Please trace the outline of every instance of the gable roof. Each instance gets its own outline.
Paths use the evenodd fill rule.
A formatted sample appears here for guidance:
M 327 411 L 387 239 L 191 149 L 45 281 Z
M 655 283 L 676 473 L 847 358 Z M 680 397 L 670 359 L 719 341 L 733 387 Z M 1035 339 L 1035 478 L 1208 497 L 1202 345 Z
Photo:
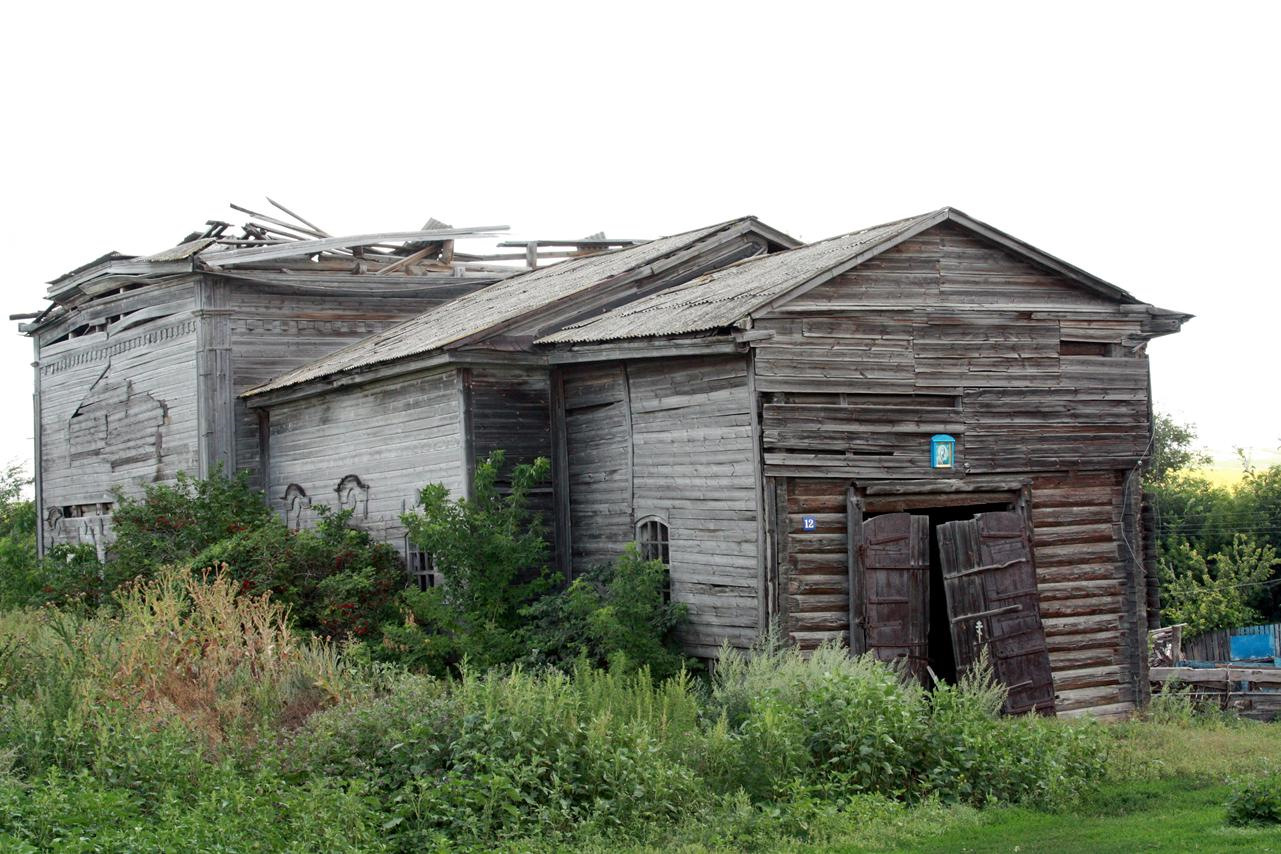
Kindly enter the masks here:
M 697 245 L 759 229 L 784 241 L 792 240 L 761 225 L 753 216 L 735 220 L 557 264 L 516 275 L 452 301 L 296 369 L 241 394 L 245 398 L 350 371 L 421 355 L 472 339 L 560 301 L 583 294 L 601 284 L 650 273 L 652 268 Z
M 696 333 L 730 326 L 769 304 L 806 291 L 940 223 L 953 222 L 998 243 L 1014 253 L 1065 276 L 1096 294 L 1124 303 L 1139 303 L 1131 294 L 950 207 L 943 209 L 875 226 L 775 254 L 755 257 L 707 274 L 695 280 L 633 302 L 595 318 L 572 325 L 537 340 L 539 344 L 578 343 Z

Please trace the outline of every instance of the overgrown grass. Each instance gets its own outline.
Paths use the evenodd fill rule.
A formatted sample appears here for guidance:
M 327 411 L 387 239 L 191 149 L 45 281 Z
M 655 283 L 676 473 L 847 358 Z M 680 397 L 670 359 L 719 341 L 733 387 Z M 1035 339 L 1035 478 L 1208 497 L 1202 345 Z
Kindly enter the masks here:
M 1156 792 L 1196 790 L 1197 821 L 1224 823 L 1229 792 L 1250 804 L 1263 803 L 1248 782 L 1274 769 L 1281 728 L 1203 714 L 1176 698 L 1161 701 L 1154 720 L 1105 727 L 1089 722 L 999 717 L 1003 691 L 982 668 L 956 685 L 928 692 L 884 665 L 828 646 L 808 656 L 771 644 L 748 656 L 726 651 L 706 681 L 685 674 L 654 681 L 643 668 L 598 669 L 585 660 L 572 670 L 469 669 L 456 678 L 424 677 L 362 659 L 359 645 L 345 648 L 295 635 L 284 609 L 268 596 L 245 595 L 226 574 L 165 570 L 120 592 L 113 610 L 96 616 L 70 615 L 51 608 L 0 613 L 0 848 L 7 850 L 566 850 L 943 850 L 955 842 L 988 839 L 997 851 L 1018 831 L 1030 839 L 1061 840 L 1067 826 L 1083 821 L 1100 840 L 1112 825 L 1130 830 L 1163 808 Z
M 310 791 L 335 817 L 335 848 L 361 845 L 369 827 L 390 850 L 639 844 L 665 839 L 675 826 L 712 845 L 751 847 L 779 834 L 817 841 L 851 823 L 896 822 L 913 810 L 946 810 L 947 804 L 1050 803 L 1079 796 L 1102 771 L 1103 740 L 1096 725 L 998 717 L 1002 691 L 982 673 L 953 688 L 927 692 L 882 664 L 828 646 L 809 656 L 773 645 L 748 658 L 727 650 L 707 684 L 684 673 L 657 681 L 643 668 L 598 669 L 585 660 L 571 671 L 464 668 L 459 678 L 439 679 L 361 663 L 357 650 L 296 636 L 283 608 L 266 595 L 248 595 L 226 574 L 165 569 L 118 592 L 114 608 L 97 616 L 72 616 L 50 608 L 0 616 L 0 755 L 12 835 L 37 847 L 80 834 L 100 848 L 129 848 L 111 828 L 136 825 L 148 841 L 158 821 L 184 827 L 203 819 L 198 805 L 184 823 L 172 817 L 173 804 L 245 801 L 244 810 L 276 828 L 300 822 L 299 839 L 319 832 L 293 811 L 297 792 Z

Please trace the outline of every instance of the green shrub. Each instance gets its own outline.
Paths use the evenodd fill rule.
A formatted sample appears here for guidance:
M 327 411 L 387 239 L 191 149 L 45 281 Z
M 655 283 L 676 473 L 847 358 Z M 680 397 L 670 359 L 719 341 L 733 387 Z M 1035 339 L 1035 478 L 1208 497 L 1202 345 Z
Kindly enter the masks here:
M 37 571 L 36 548 L 36 536 L 39 523 L 37 510 L 33 501 L 23 500 L 22 494 L 31 482 L 21 466 L 13 465 L 0 471 L 0 607 L 15 607 L 30 603 L 38 596 L 43 581 Z
M 1217 629 L 1237 627 L 1261 622 L 1263 616 L 1249 603 L 1258 598 L 1260 586 L 1270 578 L 1275 567 L 1281 564 L 1272 545 L 1257 544 L 1251 536 L 1236 533 L 1230 546 L 1206 558 L 1183 537 L 1174 537 L 1160 544 L 1158 565 L 1163 601 L 1163 618 L 1172 623 L 1186 623 L 1188 637 Z
M 551 466 L 545 457 L 513 468 L 507 488 L 500 488 L 500 477 L 506 458 L 501 450 L 476 465 L 471 498 L 451 498 L 444 484 L 429 484 L 419 494 L 421 509 L 401 516 L 412 541 L 430 553 L 446 585 L 402 597 L 404 620 L 386 628 L 385 654 L 396 660 L 411 660 L 430 672 L 441 674 L 465 659 L 474 667 L 484 668 L 514 662 L 523 654 L 523 610 L 554 586 L 554 578 L 547 565 L 548 550 L 541 518 L 528 510 L 528 492 L 547 477 Z
M 260 493 L 249 485 L 247 471 L 228 478 L 219 469 L 207 478 L 194 478 L 179 471 L 175 483 L 148 486 L 142 499 L 121 497 L 112 513 L 114 540 L 108 552 L 112 562 L 128 568 L 136 575 L 147 575 L 161 566 L 187 563 L 215 543 L 275 519 Z
M 984 661 L 956 686 L 941 686 L 928 693 L 897 670 L 866 657 L 852 658 L 842 648 L 828 644 L 809 655 L 767 643 L 751 658 L 726 649 L 717 664 L 712 686 L 712 707 L 722 715 L 729 735 L 739 745 L 738 766 L 716 771 L 722 781 L 737 780 L 749 794 L 759 798 L 780 797 L 779 785 L 794 779 L 841 792 L 862 792 L 915 800 L 932 794 L 947 800 L 981 805 L 990 802 L 1048 802 L 1071 798 L 1102 776 L 1106 755 L 1102 739 L 1094 726 L 1034 718 L 1003 718 L 998 714 L 1005 696 Z
M 685 605 L 663 601 L 668 569 L 660 562 L 643 560 L 634 543 L 615 562 L 580 575 L 563 591 L 540 599 L 524 611 L 530 622 L 523 641 L 530 663 L 550 663 L 564 668 L 583 658 L 598 666 L 617 665 L 648 668 L 654 678 L 667 679 L 694 663 L 683 654 L 673 631 L 688 611 Z
M 210 545 L 188 562 L 194 567 L 225 566 L 246 594 L 270 592 L 275 600 L 288 605 L 298 626 L 332 638 L 376 637 L 379 626 L 395 613 L 393 603 L 398 592 L 404 587 L 405 577 L 398 553 L 390 546 L 374 541 L 368 532 L 350 526 L 351 510 L 333 512 L 323 505 L 316 505 L 317 521 L 314 529 L 293 531 L 272 515 L 244 531 Z
M 241 775 L 228 765 L 208 767 L 199 785 L 147 793 L 103 780 L 86 771 L 70 774 L 53 771 L 27 783 L 0 776 L 0 814 L 4 815 L 0 844 L 6 851 L 100 851 L 123 852 L 255 850 L 289 852 L 335 851 L 362 852 L 389 850 L 380 831 L 380 817 L 358 786 L 315 779 L 295 786 L 268 774 Z
M 1274 774 L 1236 786 L 1227 804 L 1227 822 L 1233 825 L 1270 824 L 1281 824 L 1281 775 Z
M 572 675 L 551 671 L 540 674 L 465 671 L 457 682 L 410 676 L 396 685 L 390 694 L 319 713 L 291 741 L 289 767 L 299 774 L 309 769 L 338 778 L 356 776 L 370 781 L 394 808 L 396 831 L 404 847 L 430 844 L 441 839 L 480 841 L 514 838 L 534 832 L 556 836 L 584 826 L 606 835 L 670 820 L 711 796 L 685 757 L 700 740 L 699 704 L 689 680 L 678 678 L 656 686 L 647 673 L 607 673 L 582 667 Z

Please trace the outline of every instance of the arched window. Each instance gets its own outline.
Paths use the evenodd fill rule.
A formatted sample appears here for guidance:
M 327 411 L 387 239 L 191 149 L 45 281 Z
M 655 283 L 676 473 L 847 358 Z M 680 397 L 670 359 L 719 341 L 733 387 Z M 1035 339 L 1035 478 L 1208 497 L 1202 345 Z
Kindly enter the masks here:
M 671 601 L 670 566 L 670 538 L 668 524 L 659 518 L 652 516 L 641 519 L 637 524 L 636 537 L 641 557 L 645 560 L 657 560 L 670 570 L 664 576 L 663 592 L 663 600 L 666 604 Z

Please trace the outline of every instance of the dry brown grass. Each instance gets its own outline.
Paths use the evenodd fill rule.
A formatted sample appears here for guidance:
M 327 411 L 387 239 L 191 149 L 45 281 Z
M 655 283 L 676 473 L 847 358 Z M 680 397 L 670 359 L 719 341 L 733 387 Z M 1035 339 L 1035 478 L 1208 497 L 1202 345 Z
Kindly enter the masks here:
M 119 592 L 120 616 L 112 620 L 115 654 L 105 658 L 99 681 L 108 698 L 129 703 L 143 715 L 159 720 L 177 718 L 205 736 L 213 750 L 231 739 L 254 741 L 270 728 L 298 726 L 307 716 L 337 698 L 331 685 L 341 680 L 333 651 L 323 643 L 298 639 L 289 626 L 287 609 L 266 595 L 240 595 L 239 585 L 221 567 L 196 575 L 178 568 L 163 569 L 154 578 L 136 583 Z

